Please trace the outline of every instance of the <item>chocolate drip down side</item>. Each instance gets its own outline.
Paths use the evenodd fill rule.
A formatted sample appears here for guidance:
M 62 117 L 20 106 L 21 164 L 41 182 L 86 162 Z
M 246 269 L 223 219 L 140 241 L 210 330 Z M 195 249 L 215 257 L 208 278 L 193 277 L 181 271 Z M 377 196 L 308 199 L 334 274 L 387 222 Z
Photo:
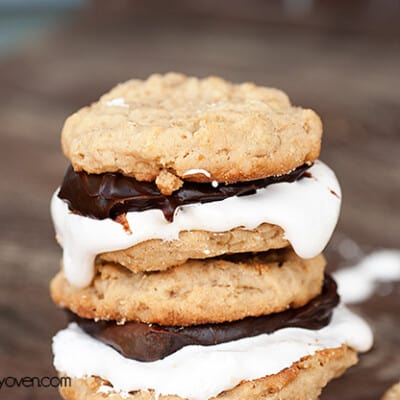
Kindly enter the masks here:
M 142 182 L 118 173 L 90 174 L 83 171 L 75 172 L 71 165 L 67 170 L 58 197 L 66 201 L 71 211 L 96 219 L 115 218 L 130 211 L 142 211 L 150 209 L 160 209 L 167 220 L 171 222 L 176 208 L 183 205 L 198 203 L 204 203 L 223 200 L 229 197 L 254 194 L 256 190 L 275 183 L 292 182 L 302 178 L 307 170 L 312 165 L 304 164 L 287 174 L 251 181 L 240 182 L 232 184 L 220 184 L 215 188 L 209 183 L 198 183 L 185 181 L 182 187 L 170 195 L 163 195 L 159 190 L 154 182 Z
M 212 345 L 273 332 L 279 329 L 293 327 L 316 330 L 324 327 L 329 324 L 333 309 L 339 304 L 339 297 L 335 281 L 326 274 L 324 281 L 322 292 L 305 306 L 295 309 L 289 309 L 279 313 L 257 317 L 249 317 L 238 321 L 216 324 L 197 325 L 185 327 L 163 326 L 132 321 L 119 326 L 115 321 L 96 321 L 82 318 L 68 311 L 70 320 L 75 322 L 88 334 L 113 347 L 127 358 L 148 362 L 162 359 L 187 345 Z

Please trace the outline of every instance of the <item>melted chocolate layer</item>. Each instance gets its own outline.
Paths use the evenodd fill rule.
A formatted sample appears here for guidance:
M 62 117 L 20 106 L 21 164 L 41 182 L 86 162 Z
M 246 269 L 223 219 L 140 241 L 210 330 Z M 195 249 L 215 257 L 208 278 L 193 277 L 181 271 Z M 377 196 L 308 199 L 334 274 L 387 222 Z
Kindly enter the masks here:
M 138 322 L 128 322 L 123 325 L 118 325 L 113 321 L 96 321 L 81 318 L 69 312 L 70 320 L 77 322 L 82 329 L 92 336 L 111 346 L 128 358 L 143 361 L 153 361 L 161 359 L 188 345 L 213 345 L 266 333 L 270 333 L 282 328 L 295 327 L 317 330 L 322 328 L 330 322 L 332 312 L 339 302 L 336 283 L 332 278 L 326 275 L 324 281 L 322 293 L 303 307 L 295 309 L 289 309 L 283 312 L 259 317 L 249 317 L 242 320 L 227 323 L 198 325 L 185 327 L 151 325 Z
M 172 221 L 176 208 L 182 205 L 194 203 L 204 203 L 223 200 L 228 197 L 254 194 L 256 190 L 275 183 L 284 182 L 292 182 L 303 177 L 310 165 L 304 164 L 288 174 L 268 177 L 264 179 L 230 184 L 220 184 L 215 188 L 209 183 L 197 183 L 185 181 L 182 187 L 169 196 L 162 194 L 154 182 L 142 182 L 118 173 L 90 174 L 83 172 L 75 172 L 71 165 L 67 170 L 58 196 L 67 202 L 71 210 L 82 215 L 98 219 L 113 218 L 130 211 L 142 211 L 150 209 L 161 209 L 167 221 Z

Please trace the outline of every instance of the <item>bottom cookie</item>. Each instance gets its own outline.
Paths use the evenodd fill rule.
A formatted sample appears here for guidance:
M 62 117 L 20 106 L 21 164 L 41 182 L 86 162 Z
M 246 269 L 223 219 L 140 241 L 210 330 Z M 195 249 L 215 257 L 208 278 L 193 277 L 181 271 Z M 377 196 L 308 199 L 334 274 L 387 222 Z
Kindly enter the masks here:
M 233 388 L 221 393 L 211 399 L 236 400 L 253 399 L 276 400 L 316 400 L 327 383 L 331 380 L 343 374 L 345 370 L 357 362 L 357 352 L 344 345 L 338 348 L 317 351 L 314 355 L 305 357 L 278 373 L 254 380 L 242 382 Z M 65 400 L 102 400 L 106 399 L 115 400 L 152 400 L 157 398 L 161 400 L 179 400 L 183 397 L 171 395 L 162 395 L 158 396 L 152 391 L 141 390 L 129 393 L 123 392 L 115 392 L 107 382 L 100 378 L 91 376 L 86 378 L 72 379 L 71 386 L 60 388 L 60 393 Z

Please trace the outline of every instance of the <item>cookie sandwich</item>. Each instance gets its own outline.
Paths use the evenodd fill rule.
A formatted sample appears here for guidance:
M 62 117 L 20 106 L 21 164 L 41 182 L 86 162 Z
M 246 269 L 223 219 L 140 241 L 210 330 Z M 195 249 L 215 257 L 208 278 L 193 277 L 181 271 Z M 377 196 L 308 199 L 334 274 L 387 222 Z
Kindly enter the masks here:
M 282 91 L 249 83 L 233 84 L 216 77 L 201 79 L 170 73 L 120 84 L 91 105 L 80 110 L 66 120 L 62 133 L 62 148 L 71 165 L 52 199 L 51 210 L 58 240 L 63 249 L 61 268 L 50 284 L 53 301 L 66 310 L 70 324 L 53 338 L 54 364 L 59 374 L 71 377 L 72 386 L 59 389 L 64 399 L 191 399 L 317 399 L 326 384 L 357 362 L 357 353 L 367 351 L 372 345 L 371 331 L 363 321 L 340 304 L 335 282 L 324 272 L 326 263 L 322 253 L 334 230 L 340 212 L 341 190 L 333 171 L 319 159 L 322 130 L 321 120 L 313 110 L 294 107 Z

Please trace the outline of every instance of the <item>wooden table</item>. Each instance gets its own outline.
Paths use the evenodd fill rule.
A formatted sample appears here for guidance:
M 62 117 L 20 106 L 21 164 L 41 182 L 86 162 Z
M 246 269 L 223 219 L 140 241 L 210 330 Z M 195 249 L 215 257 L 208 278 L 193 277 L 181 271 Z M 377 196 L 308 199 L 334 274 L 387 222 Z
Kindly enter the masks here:
M 250 80 L 285 89 L 296 103 L 316 109 L 324 119 L 325 131 L 322 158 L 334 168 L 342 184 L 344 195 L 343 210 L 337 233 L 327 253 L 333 269 L 342 262 L 336 249 L 344 237 L 358 242 L 366 252 L 378 247 L 400 248 L 400 73 L 400 46 L 397 35 L 316 29 L 305 26 L 260 23 L 212 18 L 193 19 L 143 15 L 107 24 L 88 13 L 53 34 L 45 37 L 0 64 L 0 165 L 1 169 L 0 224 L 0 376 L 33 376 L 54 375 L 50 345 L 52 335 L 66 324 L 64 316 L 51 302 L 48 293 L 48 282 L 58 269 L 61 251 L 56 244 L 48 210 L 50 196 L 60 182 L 67 164 L 60 151 L 59 136 L 64 118 L 78 108 L 94 100 L 117 82 L 133 77 L 144 77 L 153 72 L 175 70 L 197 75 L 218 74 L 234 81 Z M 360 364 L 327 388 L 321 399 L 377 399 L 388 386 L 400 378 L 400 284 L 394 284 L 390 294 L 375 297 L 355 308 L 371 322 L 376 334 L 376 345 L 373 351 L 363 356 Z M 0 398 L 5 392 L 12 399 L 56 399 L 55 389 L 0 389 Z

